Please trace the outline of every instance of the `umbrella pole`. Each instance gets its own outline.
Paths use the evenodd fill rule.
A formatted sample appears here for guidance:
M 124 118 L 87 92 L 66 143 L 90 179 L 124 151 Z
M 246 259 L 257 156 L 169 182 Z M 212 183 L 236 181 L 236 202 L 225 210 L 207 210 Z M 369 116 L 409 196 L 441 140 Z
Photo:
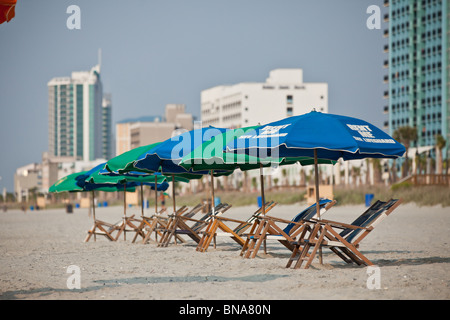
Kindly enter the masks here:
M 210 171 L 211 179 L 211 201 L 212 213 L 214 216 L 215 212 L 215 204 L 214 197 L 215 199 L 214 190 L 214 178 L 213 173 L 214 175 L 214 170 L 212 170 Z
M 172 176 L 172 192 L 173 202 L 173 206 L 174 214 L 176 213 L 176 209 L 175 192 L 175 182 L 174 173 Z
M 157 206 L 158 199 L 157 194 L 158 196 L 157 183 L 157 177 L 155 174 L 155 214 L 159 213 L 158 212 L 158 204 Z
M 141 216 L 144 217 L 144 206 L 143 191 L 143 186 L 142 181 L 140 187 L 141 191 L 140 189 L 141 193 Z
M 94 229 L 95 227 L 96 220 L 95 213 L 95 194 L 93 189 L 92 191 L 92 205 L 93 213 L 94 225 Z M 96 237 L 95 228 L 94 231 L 94 241 L 96 241 Z
M 126 230 L 125 232 L 126 224 L 126 182 L 124 185 L 124 221 L 123 223 L 125 224 L 124 229 L 124 240 L 126 240 Z
M 320 206 L 319 187 L 319 179 L 318 166 L 318 162 L 317 149 L 314 149 L 314 160 L 315 180 L 315 187 L 316 207 L 318 220 L 320 220 Z M 323 263 L 322 258 L 322 249 L 320 245 L 319 250 L 319 263 L 321 264 Z M 320 231 L 323 232 L 323 230 Z
M 126 184 L 124 184 L 124 217 L 126 217 Z
M 314 149 L 314 161 L 315 179 L 315 190 L 316 206 L 317 214 L 319 221 L 320 219 L 320 208 L 319 204 L 320 200 L 319 193 L 319 183 L 318 164 L 317 151 L 318 150 Z
M 264 216 L 266 212 L 265 209 L 265 202 L 264 185 L 263 167 L 262 162 L 260 165 L 260 178 L 261 190 L 262 208 L 262 213 Z

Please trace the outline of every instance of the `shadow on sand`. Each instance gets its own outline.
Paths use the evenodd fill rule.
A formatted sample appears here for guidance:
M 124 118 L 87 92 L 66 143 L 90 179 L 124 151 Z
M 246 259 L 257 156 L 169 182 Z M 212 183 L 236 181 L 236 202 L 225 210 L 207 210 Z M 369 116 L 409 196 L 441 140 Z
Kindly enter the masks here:
M 154 277 L 150 276 L 146 277 L 135 277 L 115 279 L 95 280 L 94 283 L 99 284 L 79 289 L 52 288 L 48 287 L 44 288 L 36 288 L 27 290 L 7 291 L 0 294 L 0 300 L 27 299 L 28 296 L 33 299 L 45 298 L 45 297 L 55 293 L 66 293 L 70 292 L 76 294 L 95 291 L 107 288 L 118 288 L 125 285 L 146 284 L 177 283 L 185 283 L 194 282 L 201 283 L 237 281 L 250 282 L 264 282 L 278 279 L 279 278 L 287 277 L 287 275 L 280 275 L 259 274 L 253 275 L 238 277 L 206 276 L 188 276 L 184 277 L 180 276 L 170 277 Z

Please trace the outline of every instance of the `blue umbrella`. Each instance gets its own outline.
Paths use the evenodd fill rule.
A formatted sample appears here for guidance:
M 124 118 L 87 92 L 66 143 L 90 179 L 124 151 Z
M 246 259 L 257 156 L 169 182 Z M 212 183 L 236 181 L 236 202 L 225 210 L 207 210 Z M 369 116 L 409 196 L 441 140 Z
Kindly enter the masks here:
M 383 131 L 371 124 L 361 119 L 313 111 L 306 114 L 287 118 L 261 126 L 231 142 L 226 147 L 228 151 L 243 152 L 260 157 L 266 157 L 277 154 L 280 158 L 287 157 L 314 157 L 315 151 L 317 152 L 317 157 L 321 159 L 337 160 L 341 158 L 345 160 L 369 158 L 400 158 L 405 152 L 405 147 Z
M 294 116 L 263 125 L 232 141 L 225 148 L 227 152 L 244 153 L 261 158 L 279 158 L 313 157 L 315 161 L 316 202 L 319 217 L 319 205 L 318 176 L 317 159 L 327 159 L 336 161 L 341 158 L 345 160 L 369 158 L 400 158 L 405 152 L 405 147 L 383 131 L 371 124 L 361 119 L 313 111 L 304 115 Z

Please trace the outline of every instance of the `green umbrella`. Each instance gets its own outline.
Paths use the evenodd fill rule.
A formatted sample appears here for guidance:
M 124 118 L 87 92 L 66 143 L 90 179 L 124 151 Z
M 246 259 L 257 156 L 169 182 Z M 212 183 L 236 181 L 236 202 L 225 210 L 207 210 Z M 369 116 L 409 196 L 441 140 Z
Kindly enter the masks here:
M 157 213 L 157 194 L 158 186 L 168 180 L 168 178 L 158 173 L 154 174 L 144 173 L 138 173 L 134 174 L 131 172 L 122 171 L 121 174 L 110 172 L 106 169 L 106 163 L 103 163 L 92 169 L 87 176 L 85 180 L 87 189 L 91 184 L 96 185 L 106 185 L 110 184 L 112 185 L 121 184 L 123 190 L 127 191 L 129 185 L 140 185 L 141 189 L 141 213 L 144 217 L 143 208 L 143 184 L 153 185 L 155 192 L 155 209 Z M 182 177 L 176 177 L 176 179 L 172 179 L 172 182 L 178 181 L 187 182 L 190 180 Z M 126 217 L 126 197 L 124 193 L 124 214 Z
M 70 174 L 60 179 L 52 185 L 49 189 L 49 193 L 75 192 L 86 192 L 91 191 L 92 207 L 93 216 L 94 222 L 96 218 L 95 215 L 95 197 L 94 190 L 109 192 L 121 191 L 123 188 L 122 184 L 119 183 L 115 184 L 97 184 L 91 183 L 88 190 L 84 186 L 86 185 L 84 181 L 89 174 L 89 171 L 83 171 Z M 136 187 L 132 186 L 126 190 L 130 192 L 135 192 L 135 188 Z M 95 234 L 94 237 L 95 240 Z
M 79 172 L 71 174 L 60 179 L 52 185 L 49 189 L 49 193 L 73 192 L 81 192 L 85 191 L 82 187 L 77 184 L 77 180 L 76 179 L 78 176 L 86 174 L 87 171 L 82 171 L 84 172 Z
M 70 174 L 60 179 L 52 185 L 49 189 L 49 193 L 75 192 L 82 192 L 98 190 L 99 191 L 112 192 L 119 191 L 123 189 L 122 183 L 110 184 L 111 185 L 103 184 L 91 184 L 89 190 L 88 190 L 83 187 L 85 178 L 88 172 L 88 171 L 75 172 L 77 173 Z M 129 187 L 128 190 L 133 191 L 136 189 L 133 187 Z
M 133 166 L 134 162 L 138 159 L 139 156 L 149 151 L 161 143 L 162 142 L 158 142 L 144 146 L 138 147 L 130 150 L 108 160 L 105 166 L 105 169 L 111 172 L 115 172 L 120 173 L 132 171 L 141 171 Z

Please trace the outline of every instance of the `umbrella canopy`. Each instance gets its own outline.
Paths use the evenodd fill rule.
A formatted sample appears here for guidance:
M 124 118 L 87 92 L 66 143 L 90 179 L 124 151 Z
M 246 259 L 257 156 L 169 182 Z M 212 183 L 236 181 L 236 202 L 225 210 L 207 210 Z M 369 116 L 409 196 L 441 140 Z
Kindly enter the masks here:
M 121 191 L 123 190 L 123 185 L 119 184 L 103 184 L 91 185 L 88 190 L 83 187 L 85 184 L 85 180 L 88 171 L 83 171 L 81 172 L 74 173 L 60 179 L 49 188 L 49 193 L 74 192 L 81 192 L 94 190 L 104 191 L 108 192 Z M 128 191 L 134 191 L 134 186 L 130 186 Z
M 314 150 L 316 150 L 318 158 L 322 159 L 337 160 L 341 157 L 345 160 L 369 158 L 400 158 L 405 152 L 405 147 L 383 131 L 375 126 L 361 119 L 313 111 L 303 115 L 291 117 L 264 125 L 233 141 L 227 145 L 227 151 L 241 152 L 260 157 L 272 156 L 293 158 L 301 156 L 314 157 Z
M 125 177 L 136 177 L 141 176 L 145 177 L 162 174 L 158 172 L 160 168 L 156 170 L 150 170 L 155 168 L 148 169 L 144 167 L 136 167 L 135 163 L 161 143 L 161 142 L 135 148 L 110 159 L 105 163 L 104 168 L 98 172 L 102 175 L 113 175 Z M 180 182 L 187 182 L 193 179 L 199 179 L 203 176 L 200 174 L 194 174 L 190 173 L 185 170 L 180 171 L 180 172 L 176 174 L 175 181 Z
M 105 165 L 105 169 L 110 172 L 115 172 L 119 174 L 136 170 L 136 169 L 133 165 L 136 160 L 142 155 L 145 154 L 162 142 L 158 142 L 144 146 L 138 147 L 130 150 L 108 160 Z
M 226 131 L 226 129 L 211 127 L 207 127 L 186 132 L 166 140 L 142 155 L 141 154 L 132 166 L 138 171 L 158 172 L 159 171 L 165 174 L 179 174 L 194 173 L 193 171 L 179 166 L 179 164 L 183 157 L 190 153 L 205 142 L 210 140 L 215 136 L 220 134 Z M 196 174 L 209 174 L 208 170 L 203 171 L 197 171 Z
M 15 17 L 15 7 L 17 0 L 0 0 L 0 23 L 1 25 L 4 21 L 8 22 L 13 18 Z
M 122 175 L 114 174 L 110 175 L 104 174 L 100 174 L 104 167 L 106 163 L 102 163 L 88 171 L 82 176 L 79 176 L 78 179 L 80 180 L 79 184 L 81 184 L 85 190 L 97 189 L 99 185 L 104 187 L 113 186 L 121 186 L 122 190 L 138 186 L 142 184 L 149 185 L 153 190 L 155 187 L 155 177 L 152 175 Z M 156 182 L 156 186 L 166 180 L 166 177 L 162 176 L 159 176 Z

